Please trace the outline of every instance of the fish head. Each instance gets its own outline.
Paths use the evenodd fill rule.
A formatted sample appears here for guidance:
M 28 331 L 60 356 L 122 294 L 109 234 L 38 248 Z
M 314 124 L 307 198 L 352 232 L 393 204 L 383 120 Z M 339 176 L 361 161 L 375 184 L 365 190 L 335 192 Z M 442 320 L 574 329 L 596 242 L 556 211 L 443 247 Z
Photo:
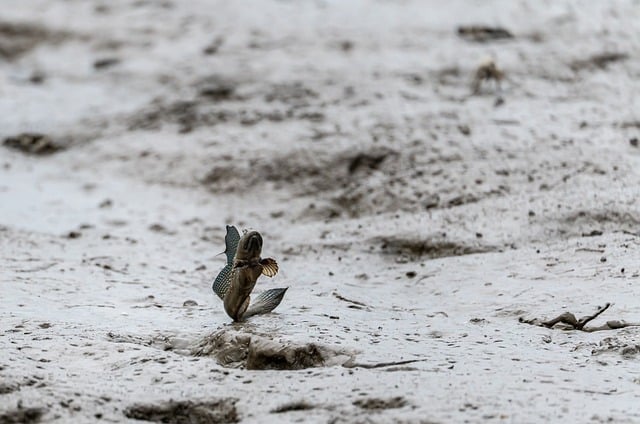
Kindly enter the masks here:
M 251 231 L 244 234 L 239 241 L 235 257 L 235 261 L 249 261 L 261 258 L 260 257 L 263 244 L 263 239 L 259 232 L 255 231 Z

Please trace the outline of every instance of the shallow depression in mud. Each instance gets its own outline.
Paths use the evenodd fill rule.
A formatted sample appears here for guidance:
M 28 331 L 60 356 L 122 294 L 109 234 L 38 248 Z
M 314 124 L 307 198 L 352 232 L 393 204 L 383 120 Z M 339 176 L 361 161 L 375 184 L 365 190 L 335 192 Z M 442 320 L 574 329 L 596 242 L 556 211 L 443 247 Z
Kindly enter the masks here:
M 278 341 L 262 336 L 239 331 L 220 330 L 200 339 L 191 340 L 166 336 L 159 336 L 148 338 L 109 333 L 108 337 L 112 342 L 121 343 L 134 343 L 152 347 L 165 351 L 170 351 L 180 355 L 212 358 L 221 366 L 231 368 L 241 368 L 251 370 L 294 370 L 341 365 L 354 360 L 355 353 L 344 349 L 336 349 L 314 343 L 298 343 Z

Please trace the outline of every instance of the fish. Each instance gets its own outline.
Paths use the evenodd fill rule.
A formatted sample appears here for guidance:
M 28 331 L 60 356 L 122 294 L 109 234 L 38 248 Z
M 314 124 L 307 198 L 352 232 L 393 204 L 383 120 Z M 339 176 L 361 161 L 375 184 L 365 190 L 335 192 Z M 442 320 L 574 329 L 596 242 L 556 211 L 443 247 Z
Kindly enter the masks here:
M 225 252 L 227 262 L 212 284 L 213 292 L 223 301 L 225 312 L 235 321 L 240 321 L 255 315 L 268 313 L 275 309 L 281 302 L 288 288 L 281 288 L 271 289 L 261 293 L 251 302 L 251 294 L 256 284 L 258 277 L 263 274 L 269 277 L 275 276 L 279 270 L 277 262 L 271 258 L 260 258 L 263 242 L 262 235 L 258 231 L 245 232 L 242 237 L 234 226 L 226 225 Z

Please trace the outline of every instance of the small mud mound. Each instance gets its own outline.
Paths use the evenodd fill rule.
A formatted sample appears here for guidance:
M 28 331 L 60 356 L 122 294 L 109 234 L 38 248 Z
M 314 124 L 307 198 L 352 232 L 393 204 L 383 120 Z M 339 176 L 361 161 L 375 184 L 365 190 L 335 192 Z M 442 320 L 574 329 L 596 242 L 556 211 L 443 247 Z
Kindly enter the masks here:
M 282 343 L 259 336 L 235 332 L 219 331 L 205 338 L 192 349 L 191 354 L 195 356 L 214 356 L 219 364 L 226 367 L 242 367 L 253 370 L 295 370 L 325 366 L 340 365 L 352 358 L 352 354 L 342 351 L 337 351 L 330 348 L 311 343 L 305 344 Z
M 17 408 L 1 413 L 0 414 L 0 424 L 14 424 L 21 423 L 26 424 L 39 422 L 46 411 L 44 408 L 35 407 L 31 407 L 25 408 L 19 405 Z
M 176 424 L 197 424 L 220 423 L 235 423 L 239 421 L 238 415 L 235 405 L 237 399 L 228 398 L 216 400 L 199 402 L 189 401 L 173 401 L 151 404 L 135 404 L 126 408 L 123 412 L 127 418 L 161 423 Z
M 398 237 L 394 236 L 384 237 L 378 237 L 371 240 L 371 243 L 380 245 L 380 253 L 387 255 L 405 256 L 412 259 L 427 257 L 431 259 L 454 256 L 460 256 L 479 253 L 495 252 L 500 250 L 497 246 L 485 245 L 476 243 L 448 240 L 443 235 L 436 235 L 423 238 L 415 237 Z
M 624 335 L 620 336 L 608 337 L 599 342 L 599 344 L 590 352 L 595 356 L 604 354 L 615 353 L 619 354 L 624 359 L 630 360 L 631 359 L 640 359 L 640 344 L 637 343 L 632 336 Z
M 401 408 L 407 405 L 409 403 L 402 397 L 398 396 L 398 397 L 389 398 L 389 399 L 376 398 L 360 399 L 353 402 L 353 404 L 363 409 L 372 410 L 377 410 L 394 409 Z
M 281 345 L 265 339 L 253 341 L 250 345 L 246 364 L 246 368 L 252 370 L 296 370 L 322 366 L 325 364 L 325 358 L 319 347 L 314 344 L 301 345 L 297 346 L 285 345 Z

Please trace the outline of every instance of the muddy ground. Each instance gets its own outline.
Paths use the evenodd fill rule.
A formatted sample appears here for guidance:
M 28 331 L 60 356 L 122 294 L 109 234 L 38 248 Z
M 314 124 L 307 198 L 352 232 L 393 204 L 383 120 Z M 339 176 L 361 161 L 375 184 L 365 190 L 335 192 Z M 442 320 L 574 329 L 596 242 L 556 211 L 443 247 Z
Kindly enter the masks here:
M 310 2 L 144 1 L 31 0 L 3 9 L 0 31 L 0 422 L 218 422 L 640 422 L 639 327 L 590 332 L 527 325 L 520 320 L 551 318 L 566 311 L 585 316 L 610 301 L 614 304 L 592 323 L 596 327 L 610 320 L 640 322 L 639 144 L 640 9 L 636 1 L 314 1 Z M 281 271 L 274 279 L 261 278 L 256 289 L 290 286 L 282 304 L 271 314 L 233 325 L 210 287 L 223 262 L 225 224 L 259 230 L 265 238 L 264 254 L 278 259 Z M 499 81 L 483 81 L 473 93 L 473 74 L 487 56 L 505 76 Z

